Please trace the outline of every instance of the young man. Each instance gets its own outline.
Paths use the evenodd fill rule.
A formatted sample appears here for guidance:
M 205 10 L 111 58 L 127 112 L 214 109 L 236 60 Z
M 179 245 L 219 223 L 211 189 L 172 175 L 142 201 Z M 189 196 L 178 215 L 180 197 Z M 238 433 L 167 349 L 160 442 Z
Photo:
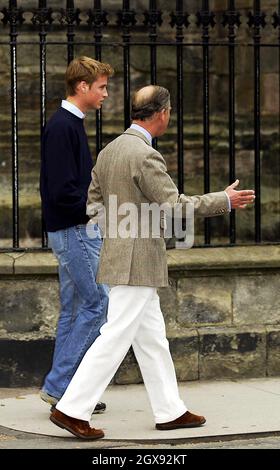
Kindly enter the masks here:
M 111 236 L 108 227 L 112 218 L 116 218 L 119 229 L 125 222 L 126 212 L 118 209 L 125 203 L 138 207 L 148 203 L 160 206 L 166 202 L 173 207 L 179 202 L 183 206 L 192 205 L 196 214 L 204 217 L 222 215 L 229 212 L 230 208 L 241 208 L 254 201 L 254 190 L 238 191 L 233 188 L 238 185 L 237 181 L 223 191 L 197 196 L 180 195 L 174 183 L 168 174 L 164 160 L 160 153 L 151 147 L 152 138 L 163 135 L 168 125 L 170 114 L 170 98 L 168 90 L 159 86 L 147 86 L 135 93 L 132 104 L 133 126 L 103 149 L 92 172 L 92 180 L 88 194 L 88 212 L 94 220 L 102 203 L 106 210 L 106 235 L 102 249 L 98 279 L 112 285 L 109 297 L 108 319 L 101 330 L 101 334 L 87 352 L 65 393 L 50 416 L 51 421 L 80 438 L 93 439 L 103 438 L 104 434 L 102 430 L 91 428 L 89 422 L 92 411 L 132 344 L 149 397 L 157 430 L 167 430 L 202 426 L 206 419 L 189 411 L 179 395 L 175 372 L 166 337 L 164 321 L 156 288 L 168 286 L 168 277 L 165 242 L 162 236 L 153 238 L 151 231 L 148 237 L 140 238 L 140 231 L 129 237 Z M 112 195 L 116 196 L 117 206 L 114 214 L 109 209 L 110 199 Z M 139 228 L 143 220 L 142 214 L 138 212 Z
M 66 71 L 66 100 L 62 101 L 61 106 L 51 118 L 45 127 L 42 142 L 41 185 L 40 183 L 43 212 L 49 243 L 59 263 L 59 273 L 61 309 L 58 324 L 52 368 L 46 377 L 41 392 L 41 399 L 54 406 L 66 389 L 79 364 L 87 350 L 99 335 L 99 331 L 106 319 L 108 300 L 108 289 L 106 285 L 96 283 L 96 274 L 98 266 L 101 242 L 98 226 L 95 227 L 96 237 L 90 239 L 86 232 L 87 217 L 86 212 L 87 191 L 91 178 L 92 160 L 83 121 L 88 110 L 100 109 L 104 100 L 108 97 L 107 86 L 109 77 L 113 74 L 113 70 L 109 64 L 102 63 L 87 57 L 78 57 L 71 62 Z M 103 412 L 106 407 L 105 403 L 98 402 L 94 412 Z

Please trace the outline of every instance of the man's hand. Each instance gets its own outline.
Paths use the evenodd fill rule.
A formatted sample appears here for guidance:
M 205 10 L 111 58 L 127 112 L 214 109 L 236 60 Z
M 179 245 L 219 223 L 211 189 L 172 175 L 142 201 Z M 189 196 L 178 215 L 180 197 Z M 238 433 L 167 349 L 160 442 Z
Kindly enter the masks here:
M 226 192 L 229 197 L 232 209 L 236 209 L 238 208 L 243 209 L 248 205 L 246 204 L 251 204 L 253 203 L 255 199 L 254 190 L 235 190 L 239 183 L 239 182 L 238 178 L 237 180 L 225 189 Z

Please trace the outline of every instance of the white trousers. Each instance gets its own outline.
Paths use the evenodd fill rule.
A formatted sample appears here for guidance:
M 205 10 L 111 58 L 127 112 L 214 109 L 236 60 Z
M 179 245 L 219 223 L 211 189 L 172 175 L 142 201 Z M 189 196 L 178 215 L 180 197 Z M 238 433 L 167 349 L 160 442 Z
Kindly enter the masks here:
M 156 289 L 151 287 L 133 286 L 114 286 L 109 293 L 108 320 L 102 327 L 100 335 L 86 353 L 69 385 L 56 408 L 65 414 L 78 419 L 89 421 L 96 404 L 108 385 L 132 344 L 133 349 L 141 371 L 156 423 L 162 423 L 174 420 L 186 412 L 187 408 L 179 396 L 177 382 L 173 362 L 170 354 L 168 341 L 166 337 L 165 326 Z

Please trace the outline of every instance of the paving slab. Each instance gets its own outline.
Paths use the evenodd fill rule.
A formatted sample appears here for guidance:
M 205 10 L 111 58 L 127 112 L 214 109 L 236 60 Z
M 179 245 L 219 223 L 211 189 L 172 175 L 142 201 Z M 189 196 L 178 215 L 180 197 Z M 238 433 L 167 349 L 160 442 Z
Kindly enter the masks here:
M 24 253 L 24 255 L 20 257 L 15 260 L 14 271 L 15 274 L 43 275 L 50 274 L 56 274 L 58 271 L 58 264 L 56 259 L 52 253 L 48 252 L 43 253 L 39 252 L 37 253 Z
M 14 259 L 6 254 L 4 253 L 0 253 L 0 275 L 13 274 Z
M 167 250 L 167 254 L 169 270 L 176 270 L 179 268 L 189 270 L 204 270 L 206 265 L 208 269 L 234 269 L 243 268 L 247 269 L 266 268 L 279 268 L 280 264 L 280 248 L 278 245 L 256 246 L 241 246 L 212 248 L 205 250 L 205 248 L 198 248 L 186 250 L 178 249 Z
M 263 379 L 187 382 L 180 384 L 180 394 L 191 411 L 205 415 L 207 419 L 206 425 L 200 428 L 186 429 L 180 429 L 172 431 L 157 431 L 154 427 L 153 418 L 146 391 L 143 385 L 113 386 L 109 387 L 102 398 L 107 404 L 107 412 L 101 415 L 94 415 L 91 423 L 93 427 L 102 428 L 105 432 L 105 439 L 121 441 L 143 441 L 154 442 L 216 437 L 245 435 L 263 433 L 275 433 L 280 432 L 280 378 L 267 378 Z M 50 436 L 65 437 L 73 438 L 71 434 L 57 427 L 49 421 L 49 406 L 40 400 L 39 393 L 21 393 L 13 397 L 0 399 L 0 425 L 15 430 Z

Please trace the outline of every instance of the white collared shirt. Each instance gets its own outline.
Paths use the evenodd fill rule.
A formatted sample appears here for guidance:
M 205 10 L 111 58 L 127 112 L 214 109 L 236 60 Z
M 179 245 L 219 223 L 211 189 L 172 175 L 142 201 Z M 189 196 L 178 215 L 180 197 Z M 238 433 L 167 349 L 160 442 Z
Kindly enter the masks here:
M 82 119 L 86 118 L 85 117 L 85 114 L 75 105 L 66 100 L 62 100 L 61 105 L 61 107 L 67 110 L 78 117 Z
M 152 143 L 152 137 L 150 133 L 144 128 L 143 127 L 138 125 L 139 124 L 131 124 L 130 128 L 133 129 L 134 129 L 142 133 L 148 140 L 151 145 Z

